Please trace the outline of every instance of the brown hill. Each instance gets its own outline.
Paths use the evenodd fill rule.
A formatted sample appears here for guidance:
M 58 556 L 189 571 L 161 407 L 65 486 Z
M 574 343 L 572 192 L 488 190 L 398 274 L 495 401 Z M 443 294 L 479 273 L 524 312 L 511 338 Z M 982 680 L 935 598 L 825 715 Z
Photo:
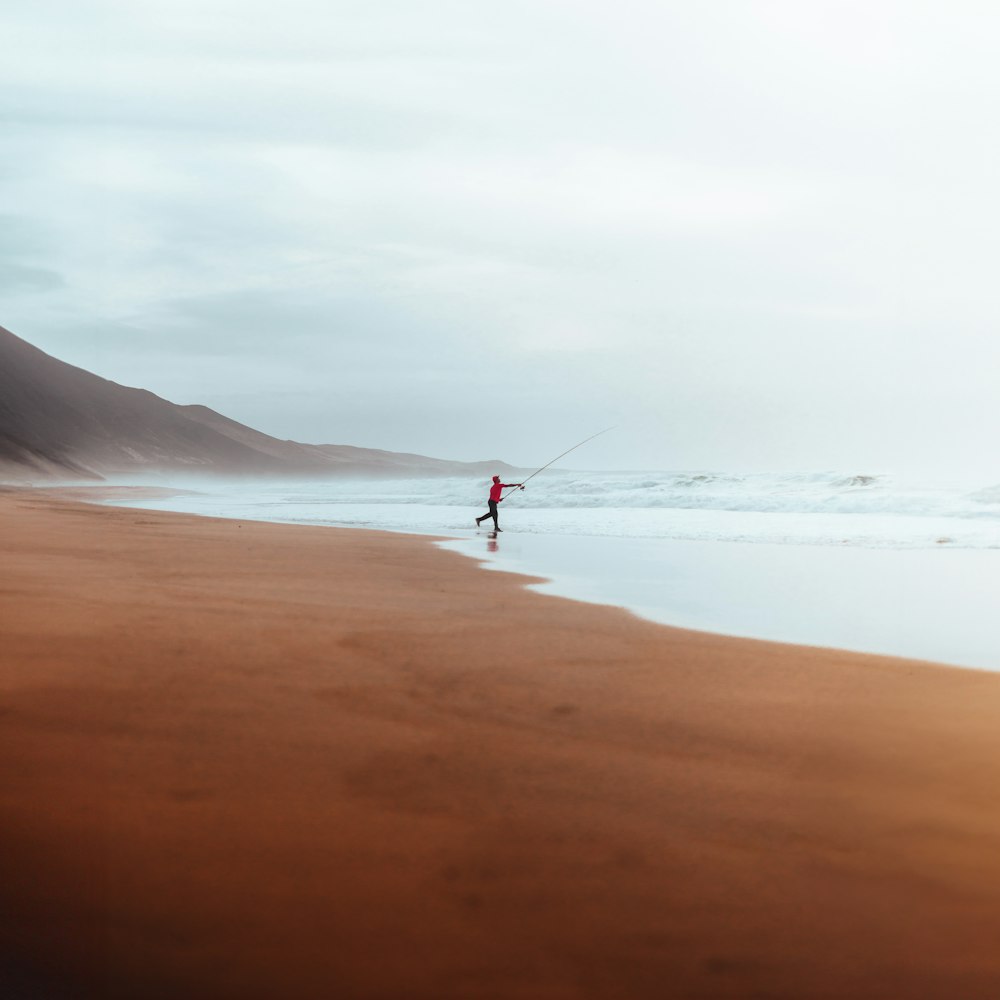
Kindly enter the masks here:
M 98 478 L 154 470 L 250 476 L 352 476 L 481 475 L 511 468 L 500 462 L 472 463 L 451 462 L 422 456 L 337 445 L 312 445 L 276 439 L 200 405 L 180 406 L 145 390 L 123 386 L 51 357 L 0 326 L 0 477 Z

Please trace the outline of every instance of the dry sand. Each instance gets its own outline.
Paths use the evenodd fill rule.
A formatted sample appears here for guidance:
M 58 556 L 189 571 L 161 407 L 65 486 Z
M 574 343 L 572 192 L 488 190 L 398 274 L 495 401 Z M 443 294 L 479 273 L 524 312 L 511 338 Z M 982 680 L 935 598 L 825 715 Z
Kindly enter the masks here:
M 709 636 L 641 622 L 625 612 L 527 593 L 522 578 L 488 572 L 415 536 L 236 522 L 89 506 L 22 491 L 0 493 L 0 934 L 0 994 L 17 997 L 241 1000 L 319 998 L 993 998 L 1000 996 L 1000 676 L 889 659 Z

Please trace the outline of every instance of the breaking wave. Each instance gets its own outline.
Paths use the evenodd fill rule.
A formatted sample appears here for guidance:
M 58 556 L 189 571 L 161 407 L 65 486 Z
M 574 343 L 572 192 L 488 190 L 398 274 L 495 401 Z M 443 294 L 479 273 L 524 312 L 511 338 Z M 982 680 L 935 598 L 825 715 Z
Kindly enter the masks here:
M 703 472 L 655 473 L 583 473 L 549 472 L 528 484 L 526 492 L 518 498 L 518 506 L 537 508 L 635 508 L 792 513 L 889 514 L 975 518 L 1000 518 L 1000 485 L 969 491 L 956 488 L 903 483 L 890 476 L 865 473 L 755 474 L 736 475 Z M 485 495 L 489 482 L 457 478 L 396 480 L 376 482 L 345 481 L 289 491 L 287 502 L 294 504 L 338 500 L 360 503 L 422 504 L 469 507 L 477 505 Z
M 501 508 L 506 527 L 528 534 L 561 534 L 645 539 L 708 540 L 878 548 L 897 547 L 1000 548 L 1000 484 L 974 487 L 904 481 L 894 476 L 867 472 L 767 473 L 735 474 L 708 472 L 547 472 L 530 482 L 525 492 L 516 491 Z M 468 478 L 241 483 L 204 485 L 205 492 L 134 504 L 232 518 L 351 526 L 458 536 L 472 529 L 472 515 L 484 512 L 489 480 Z

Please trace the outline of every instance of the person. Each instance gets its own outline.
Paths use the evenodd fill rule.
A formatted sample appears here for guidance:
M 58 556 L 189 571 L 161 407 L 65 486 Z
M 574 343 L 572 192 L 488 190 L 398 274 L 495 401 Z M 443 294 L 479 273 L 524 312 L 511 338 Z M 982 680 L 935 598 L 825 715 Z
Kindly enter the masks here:
M 498 521 L 498 504 L 502 499 L 501 495 L 503 488 L 524 488 L 522 483 L 512 484 L 507 484 L 501 483 L 499 475 L 494 475 L 489 497 L 488 505 L 489 509 L 488 513 L 475 518 L 477 528 L 481 526 L 481 522 L 492 517 L 494 524 L 494 531 L 500 532 Z

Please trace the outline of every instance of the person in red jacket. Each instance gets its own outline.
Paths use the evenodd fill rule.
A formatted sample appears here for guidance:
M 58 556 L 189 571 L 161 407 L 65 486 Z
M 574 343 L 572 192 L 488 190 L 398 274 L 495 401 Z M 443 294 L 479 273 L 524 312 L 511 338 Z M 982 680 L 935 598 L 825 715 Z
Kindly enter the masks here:
M 475 519 L 476 526 L 479 527 L 482 521 L 492 517 L 495 531 L 501 531 L 498 522 L 498 503 L 502 500 L 501 493 L 504 488 L 514 488 L 519 487 L 523 489 L 523 484 L 504 484 L 500 482 L 500 477 L 494 474 L 488 502 L 489 512 Z

